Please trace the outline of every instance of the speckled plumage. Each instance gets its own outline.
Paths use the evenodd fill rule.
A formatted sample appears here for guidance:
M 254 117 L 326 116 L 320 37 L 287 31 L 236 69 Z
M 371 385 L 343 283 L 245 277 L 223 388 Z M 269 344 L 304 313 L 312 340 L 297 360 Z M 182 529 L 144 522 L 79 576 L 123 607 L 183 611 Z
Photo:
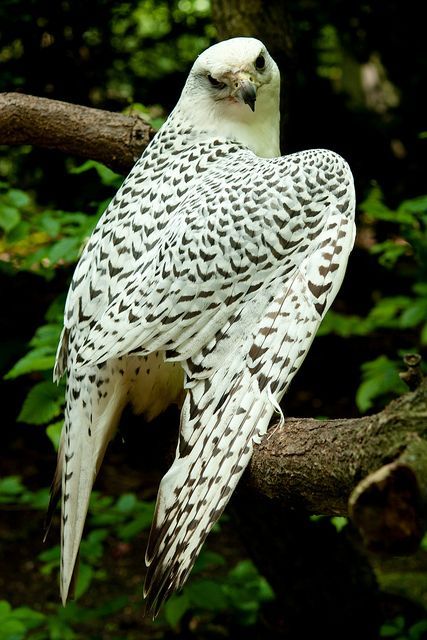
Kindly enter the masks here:
M 278 155 L 278 108 L 279 78 L 277 68 L 259 40 L 236 39 L 214 46 L 197 59 L 177 107 L 132 170 L 93 232 L 74 274 L 66 305 L 63 336 L 58 351 L 55 377 L 67 373 L 67 402 L 59 463 L 62 474 L 62 546 L 61 591 L 65 602 L 75 564 L 92 484 L 125 404 L 130 403 L 150 419 L 181 398 L 183 383 L 186 391 L 175 463 L 162 480 L 146 558 L 148 568 L 145 589 L 149 609 L 155 614 L 164 600 L 184 583 L 206 536 L 224 508 L 252 453 L 254 443 L 260 441 L 283 395 L 307 353 L 319 325 L 340 286 L 354 238 L 354 194 L 352 177 L 346 162 L 332 151 L 312 150 L 281 157 L 258 157 Z M 258 90 L 254 114 L 244 100 L 250 82 Z M 261 55 L 266 65 L 260 71 L 255 64 Z

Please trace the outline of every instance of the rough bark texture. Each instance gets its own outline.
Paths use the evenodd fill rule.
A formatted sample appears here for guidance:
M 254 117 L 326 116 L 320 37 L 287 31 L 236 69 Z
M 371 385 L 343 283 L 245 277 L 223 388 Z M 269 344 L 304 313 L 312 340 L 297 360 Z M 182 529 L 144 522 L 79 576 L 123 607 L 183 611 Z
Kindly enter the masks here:
M 258 38 L 264 42 L 275 56 L 284 56 L 288 58 L 292 57 L 292 31 L 290 19 L 285 2 L 274 2 L 266 3 L 259 0 L 212 0 L 212 15 L 218 34 L 218 40 L 239 36 L 248 36 Z
M 380 593 L 365 550 L 383 554 L 404 554 L 416 551 L 426 526 L 427 500 L 427 379 L 417 389 L 393 402 L 379 414 L 359 419 L 323 421 L 304 419 L 288 419 L 282 429 L 273 430 L 269 438 L 256 448 L 250 467 L 233 503 L 240 533 L 255 564 L 274 588 L 277 601 L 263 611 L 271 627 L 271 638 L 319 637 L 376 640 L 381 617 Z M 327 519 L 311 523 L 306 513 L 349 515 L 353 524 L 339 536 Z
M 14 145 L 29 144 L 99 161 L 116 171 L 126 175 L 154 135 L 152 128 L 138 115 L 125 115 L 48 99 L 14 93 L 1 93 L 0 98 L 0 144 Z
M 212 18 L 217 30 L 219 40 L 240 36 L 255 37 L 263 42 L 278 65 L 281 72 L 281 111 L 282 115 L 281 128 L 282 149 L 285 149 L 286 141 L 287 115 L 289 111 L 289 99 L 293 92 L 291 88 L 293 84 L 295 66 L 293 47 L 293 34 L 292 23 L 286 2 L 262 2 L 262 0 L 212 0 Z
M 426 526 L 427 506 L 427 379 L 416 390 L 394 401 L 379 414 L 357 419 L 322 421 L 307 419 L 288 419 L 282 429 L 276 429 L 255 451 L 247 477 L 248 485 L 287 508 L 297 508 L 306 512 L 333 515 L 350 515 L 370 550 L 392 553 L 411 553 L 418 546 Z

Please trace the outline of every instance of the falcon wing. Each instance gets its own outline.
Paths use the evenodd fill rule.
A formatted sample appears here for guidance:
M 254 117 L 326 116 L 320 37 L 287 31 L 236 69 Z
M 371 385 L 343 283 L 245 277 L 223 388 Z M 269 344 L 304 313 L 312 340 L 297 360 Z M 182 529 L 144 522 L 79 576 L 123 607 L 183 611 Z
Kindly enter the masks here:
M 197 446 L 182 458 L 180 452 L 160 491 L 156 520 L 149 549 L 150 571 L 147 587 L 154 609 L 186 576 L 204 538 L 249 459 L 254 438 L 263 434 L 285 387 L 303 359 L 322 316 L 339 287 L 353 240 L 354 198 L 351 175 L 346 164 L 337 155 L 323 151 L 306 152 L 283 158 L 264 160 L 233 143 L 214 140 L 192 146 L 152 176 L 149 189 L 140 194 L 138 170 L 132 173 L 92 238 L 76 272 L 67 306 L 67 321 L 58 355 L 57 375 L 67 366 L 70 380 L 62 451 L 63 525 L 62 595 L 66 599 L 87 508 L 90 490 L 108 441 L 137 373 L 132 371 L 130 354 L 144 355 L 159 350 L 169 360 L 181 362 L 188 375 L 187 386 L 196 411 L 183 411 L 182 434 L 185 442 L 201 433 L 204 455 L 198 460 L 203 475 L 190 476 Z M 201 512 L 199 524 L 193 525 L 179 509 L 180 537 L 175 545 L 173 518 L 169 518 L 168 490 L 179 490 L 180 501 L 188 502 L 201 481 L 216 474 Z M 221 453 L 209 464 L 217 442 L 216 429 L 231 447 L 226 465 Z M 225 397 L 226 385 L 219 396 L 215 384 L 227 380 L 233 395 Z M 194 525 L 190 555 L 182 555 Z M 203 390 L 207 382 L 211 383 L 207 398 Z M 215 471 L 216 464 L 223 465 L 224 474 Z M 225 407 L 219 421 L 220 402 Z M 151 171 L 149 157 L 144 170 Z M 165 552 L 165 539 L 172 549 Z
M 354 229 L 351 219 L 343 217 L 338 210 L 328 216 L 327 223 L 319 231 L 315 246 L 272 299 L 252 332 L 229 361 L 210 377 L 199 381 L 189 391 L 182 415 L 180 438 L 174 463 L 161 482 L 146 558 L 148 569 L 144 591 L 147 601 L 147 609 L 155 616 L 164 601 L 183 585 L 211 528 L 220 516 L 251 457 L 254 445 L 265 433 L 274 411 L 278 410 L 280 400 L 307 353 L 321 320 L 334 298 L 343 277 L 348 255 L 354 241 Z
M 335 210 L 346 219 L 351 218 L 354 199 L 351 174 L 345 162 L 338 155 L 324 151 L 305 152 L 281 158 L 263 160 L 248 151 L 224 142 L 223 160 L 218 160 L 204 179 L 202 171 L 165 224 L 155 248 L 156 255 L 118 276 L 119 284 L 107 308 L 101 309 L 81 338 L 76 353 L 75 367 L 83 367 L 89 364 L 99 364 L 110 358 L 132 353 L 144 354 L 156 350 L 168 350 L 168 357 L 183 361 L 198 355 L 225 325 L 229 324 L 229 336 L 241 332 L 243 322 L 247 332 L 255 319 L 260 318 L 268 300 L 305 257 L 314 251 L 320 228 Z M 206 155 L 206 164 L 217 149 L 211 144 L 197 149 Z M 247 304 L 251 299 L 255 307 L 248 311 Z M 240 324 L 230 321 L 236 313 Z

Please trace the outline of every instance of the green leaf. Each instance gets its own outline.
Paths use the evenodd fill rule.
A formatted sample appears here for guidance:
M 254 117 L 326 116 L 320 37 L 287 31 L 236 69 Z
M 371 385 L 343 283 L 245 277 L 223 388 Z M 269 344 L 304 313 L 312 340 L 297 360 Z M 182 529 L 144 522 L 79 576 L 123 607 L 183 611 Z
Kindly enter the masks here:
M 4 600 L 0 600 L 0 618 L 3 618 L 7 616 L 11 610 L 11 606 L 8 602 Z
M 399 377 L 396 363 L 384 356 L 380 356 L 374 360 L 367 362 L 362 365 L 362 376 L 363 382 L 359 387 L 356 394 L 356 403 L 360 411 L 363 412 L 369 409 L 373 406 L 376 399 L 387 394 L 397 394 L 404 393 L 407 389 L 405 385 Z
M 0 634 L 0 640 L 24 640 L 26 633 L 26 627 L 22 622 L 12 617 L 1 621 Z
M 53 211 L 46 211 L 38 218 L 38 225 L 40 229 L 45 231 L 49 236 L 53 238 L 57 237 L 60 233 L 61 229 L 61 221 L 58 217 L 58 213 Z
M 100 179 L 103 184 L 107 186 L 112 186 L 116 187 L 120 186 L 123 178 L 104 165 L 100 163 L 93 160 L 87 160 L 82 164 L 77 167 L 70 169 L 70 173 L 75 174 L 80 174 L 93 169 L 97 172 Z
M 19 476 L 8 476 L 0 479 L 0 503 L 7 503 L 16 499 L 16 497 L 20 495 L 26 491 Z
M 118 500 L 115 507 L 118 511 L 124 513 L 128 513 L 132 511 L 135 507 L 137 503 L 137 497 L 133 494 L 123 494 Z
M 104 550 L 103 542 L 108 535 L 108 529 L 97 529 L 90 532 L 86 538 L 82 540 L 80 547 L 80 556 L 87 563 L 93 565 L 102 557 Z
M 236 564 L 234 568 L 230 571 L 229 575 L 234 578 L 242 579 L 246 579 L 251 578 L 255 575 L 259 575 L 254 565 L 251 560 L 242 560 Z
M 51 562 L 56 561 L 59 565 L 60 555 L 60 545 L 56 545 L 42 552 L 38 555 L 38 559 L 44 562 Z
M 64 400 L 62 387 L 48 381 L 44 381 L 37 384 L 30 390 L 23 404 L 18 420 L 25 423 L 38 425 L 46 423 L 50 421 L 61 413 Z
M 392 328 L 398 326 L 398 317 L 402 310 L 406 309 L 411 303 L 411 298 L 404 296 L 395 296 L 393 297 L 386 297 L 379 300 L 371 310 L 368 316 L 368 318 L 371 324 L 371 329 L 387 327 Z
M 330 521 L 338 532 L 340 532 L 348 523 L 348 518 L 341 516 L 334 516 L 330 518 Z
M 197 559 L 194 566 L 193 570 L 193 574 L 199 573 L 206 570 L 208 568 L 220 566 L 225 566 L 226 562 L 223 556 L 218 553 L 208 550 L 202 550 L 202 552 Z
M 164 613 L 167 621 L 172 628 L 176 630 L 180 621 L 185 613 L 189 610 L 191 606 L 189 596 L 185 592 L 180 595 L 176 595 L 171 598 L 164 606 Z
M 213 611 L 220 611 L 227 608 L 227 600 L 220 584 L 211 580 L 194 580 L 187 587 L 186 591 L 192 606 Z
M 367 322 L 365 318 L 353 315 L 345 315 L 329 310 L 321 324 L 317 335 L 326 335 L 333 333 L 342 337 L 348 337 L 354 335 L 365 335 L 370 332 L 372 328 L 369 322 Z
M 50 424 L 46 429 L 46 433 L 53 445 L 55 450 L 58 451 L 63 424 L 63 420 Z
M 152 518 L 152 514 L 151 509 L 149 513 L 142 513 L 129 522 L 123 525 L 119 525 L 117 528 L 117 534 L 121 540 L 129 540 L 133 538 L 137 535 L 142 531 L 150 529 Z
M 84 563 L 80 563 L 78 572 L 78 576 L 75 591 L 75 600 L 79 599 L 88 589 L 92 581 L 94 572 L 92 567 L 88 564 Z
M 31 199 L 29 195 L 25 192 L 21 190 L 17 189 L 9 189 L 6 195 L 6 198 L 10 204 L 17 208 L 21 209 L 30 205 Z
M 22 503 L 27 505 L 34 509 L 45 511 L 48 507 L 50 496 L 50 492 L 48 488 L 43 488 L 34 492 L 26 491 L 22 498 Z
M 411 252 L 411 247 L 407 244 L 402 244 L 392 240 L 385 240 L 387 241 L 373 245 L 369 251 L 374 255 L 379 255 L 378 262 L 387 269 L 394 267 L 398 260 L 403 256 Z
M 426 637 L 427 627 L 427 619 L 419 621 L 411 626 L 409 630 L 409 636 L 410 640 L 421 640 Z
M 384 638 L 391 637 L 395 637 L 403 631 L 405 627 L 405 621 L 403 616 L 397 616 L 393 621 L 386 623 L 381 626 L 380 633 L 381 638 L 386 637 Z
M 6 233 L 11 231 L 15 227 L 20 223 L 21 217 L 19 210 L 15 207 L 5 204 L 0 201 L 0 226 Z
M 44 622 L 45 618 L 44 614 L 38 612 L 27 607 L 20 607 L 13 609 L 7 601 L 0 601 L 0 640 L 21 640 L 27 636 L 27 632 L 38 627 Z
M 427 210 L 427 195 L 419 196 L 402 202 L 397 209 L 398 213 L 405 211 L 409 212 L 416 213 L 422 212 Z
M 60 260 L 69 263 L 75 262 L 78 258 L 81 245 L 81 239 L 78 237 L 66 237 L 53 244 L 50 249 L 46 252 L 46 256 L 52 264 L 57 264 Z
M 35 349 L 29 352 L 14 365 L 7 373 L 4 377 L 6 379 L 13 379 L 31 372 L 40 371 L 52 370 L 55 363 L 55 354 L 46 355 L 46 349 Z
M 21 220 L 18 224 L 11 229 L 8 233 L 7 240 L 8 238 L 8 243 L 17 243 L 25 238 L 29 235 L 31 227 L 27 221 Z
M 62 326 L 66 295 L 66 292 L 56 297 L 49 307 L 46 313 L 45 318 L 50 325 L 58 327 L 61 331 Z M 39 330 L 44 329 L 45 325 L 39 328 Z
M 400 326 L 403 328 L 409 328 L 414 327 L 425 321 L 427 317 L 427 299 L 417 299 L 405 310 L 401 316 L 400 321 Z
M 60 335 L 62 328 L 63 309 L 61 304 L 60 319 L 60 323 L 50 323 L 40 326 L 31 340 L 30 345 L 36 348 L 48 348 L 51 353 L 55 354 Z
M 45 620 L 46 616 L 42 613 L 34 610 L 28 607 L 19 607 L 13 610 L 13 616 L 17 619 L 23 621 L 28 629 L 34 628 L 38 626 Z

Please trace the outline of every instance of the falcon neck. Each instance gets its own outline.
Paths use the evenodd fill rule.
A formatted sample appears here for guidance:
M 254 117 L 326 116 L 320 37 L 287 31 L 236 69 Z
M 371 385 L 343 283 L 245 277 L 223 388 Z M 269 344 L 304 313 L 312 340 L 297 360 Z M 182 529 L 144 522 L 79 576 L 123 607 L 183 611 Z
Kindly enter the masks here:
M 216 110 L 211 109 L 208 113 L 208 117 L 201 117 L 201 113 L 206 115 L 206 111 L 194 109 L 188 111 L 179 104 L 171 114 L 169 120 L 170 125 L 180 128 L 184 127 L 191 128 L 195 139 L 211 138 L 213 136 L 228 139 L 242 144 L 260 157 L 280 157 L 279 134 L 280 117 L 278 107 L 273 110 L 261 102 L 256 107 L 255 113 L 250 112 L 249 107 L 244 106 L 249 112 L 246 118 L 238 118 L 232 113 L 225 117 Z M 272 112 L 278 114 L 272 118 Z

